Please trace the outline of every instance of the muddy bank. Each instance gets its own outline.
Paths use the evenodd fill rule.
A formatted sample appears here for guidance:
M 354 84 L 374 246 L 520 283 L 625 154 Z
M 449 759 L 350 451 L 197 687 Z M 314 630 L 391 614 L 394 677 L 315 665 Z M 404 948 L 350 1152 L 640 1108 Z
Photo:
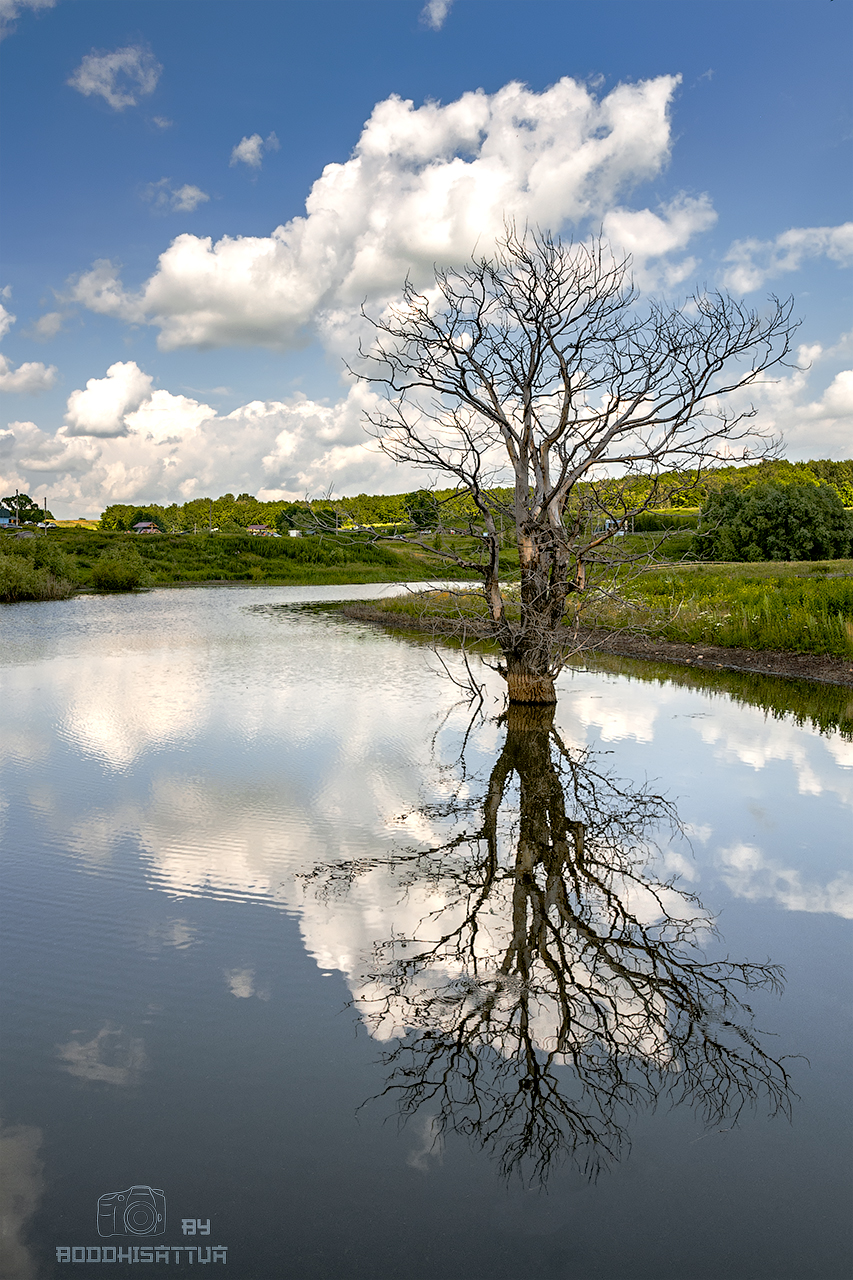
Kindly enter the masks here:
M 651 639 L 641 635 L 592 629 L 586 629 L 579 635 L 579 648 L 584 651 L 663 662 L 696 668 L 746 672 L 841 685 L 853 686 L 853 660 L 822 655 L 756 650 Z M 369 604 L 347 603 L 339 609 L 346 616 L 400 630 L 409 630 L 428 635 L 460 637 L 460 625 L 456 619 L 435 618 L 424 622 L 400 613 L 385 611 Z M 487 639 L 487 632 L 482 623 L 472 620 L 467 623 L 467 639 Z

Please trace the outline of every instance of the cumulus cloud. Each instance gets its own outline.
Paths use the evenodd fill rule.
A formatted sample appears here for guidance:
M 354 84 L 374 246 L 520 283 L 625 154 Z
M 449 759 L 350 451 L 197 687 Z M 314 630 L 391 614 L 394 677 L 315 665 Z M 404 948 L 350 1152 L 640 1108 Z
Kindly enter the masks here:
M 843 339 L 837 346 L 826 351 L 818 344 L 800 346 L 797 353 L 798 367 L 789 374 L 756 385 L 732 402 L 746 408 L 747 398 L 755 406 L 760 426 L 784 438 L 788 455 L 801 458 L 847 456 L 853 436 L 853 370 L 846 368 L 836 371 L 822 391 L 812 391 L 812 382 L 821 375 L 821 366 L 835 363 L 834 356 L 849 359 L 849 343 Z
M 9 312 L 1 303 L 0 306 L 0 338 L 4 337 L 16 321 L 17 317 Z M 8 297 L 8 293 L 4 289 L 4 296 Z
M 119 277 L 120 267 L 107 259 L 97 259 L 89 272 L 83 274 L 73 285 L 72 298 L 94 311 L 119 318 L 132 323 L 145 320 L 144 310 L 139 301 L 125 292 Z
M 0 354 L 0 391 L 13 393 L 36 394 L 53 386 L 57 375 L 57 366 L 46 366 L 40 362 L 26 362 L 13 369 L 6 358 Z
M 120 112 L 127 107 L 137 105 L 140 98 L 151 94 L 155 89 L 163 68 L 148 50 L 135 44 L 106 53 L 93 52 L 85 57 L 67 83 L 85 96 L 99 95 L 115 110 Z
M 54 7 L 56 0 L 0 0 L 0 39 L 14 30 L 14 21 L 23 9 L 39 10 Z
M 769 280 L 787 272 L 799 270 L 805 260 L 825 256 L 842 266 L 853 264 L 853 221 L 834 227 L 793 228 L 768 241 L 750 239 L 733 242 L 724 260 L 730 264 L 723 277 L 724 284 L 733 291 L 744 293 L 759 289 Z
M 69 397 L 66 424 L 54 435 L 27 421 L 12 422 L 0 435 L 0 464 L 5 484 L 33 493 L 49 479 L 51 505 L 97 512 L 110 502 L 183 501 L 212 492 L 248 490 L 267 500 L 317 494 L 333 485 L 335 493 L 402 491 L 423 484 L 423 474 L 412 467 L 398 467 L 378 451 L 361 428 L 364 414 L 375 409 L 378 398 L 370 388 L 357 383 L 337 402 L 318 401 L 299 394 L 287 400 L 252 401 L 222 415 L 201 400 L 153 387 L 153 379 L 132 362 L 118 363 Z M 825 386 L 812 386 L 823 366 L 820 349 L 810 348 L 811 367 L 750 390 L 760 425 L 784 433 L 791 457 L 842 456 L 853 437 L 853 371 L 825 374 Z M 574 708 L 580 724 L 598 726 L 605 740 L 653 738 L 655 713 L 625 704 L 618 707 L 580 700 Z M 755 735 L 750 729 L 749 744 L 755 747 Z
M 422 285 L 431 279 L 434 263 L 450 266 L 466 261 L 473 251 L 489 252 L 503 232 L 506 217 L 556 230 L 599 221 L 611 213 L 611 228 L 640 249 L 662 279 L 677 280 L 687 268 L 669 262 L 668 254 L 681 253 L 690 236 L 710 225 L 714 215 L 707 200 L 683 197 L 658 213 L 631 216 L 619 201 L 633 186 L 660 173 L 670 153 L 669 108 L 679 77 L 665 76 L 635 84 L 618 86 L 600 100 L 590 88 L 566 77 L 540 94 L 513 82 L 491 95 L 473 91 L 444 106 L 431 101 L 418 108 L 395 96 L 377 104 L 349 161 L 327 165 L 306 201 L 306 213 L 263 236 L 208 238 L 180 234 L 160 257 L 157 270 L 137 294 L 125 290 L 112 263 L 99 262 L 73 284 L 73 296 L 95 311 L 158 326 L 161 349 L 231 345 L 291 346 L 302 342 L 307 325 L 317 324 L 326 341 L 334 344 L 341 316 L 347 324 L 363 298 L 380 299 L 395 294 L 407 274 Z
M 71 394 L 65 425 L 52 435 L 30 421 L 14 421 L 0 436 L 0 466 L 6 483 L 36 494 L 39 485 L 49 483 L 51 503 L 100 512 L 108 502 L 183 501 L 212 492 L 247 489 L 266 500 L 303 497 L 306 492 L 319 493 L 332 484 L 337 493 L 415 488 L 420 476 L 413 468 L 399 468 L 371 447 L 360 425 L 364 411 L 375 407 L 375 394 L 356 385 L 343 400 L 331 405 L 299 396 L 289 401 L 253 401 L 223 415 L 200 401 L 151 387 L 151 379 L 132 362 L 112 365 L 105 378 L 89 380 L 86 389 Z
M 68 435 L 108 437 L 126 433 L 125 414 L 139 407 L 142 401 L 150 397 L 152 378 L 141 371 L 134 361 L 116 363 L 109 367 L 105 379 L 88 379 L 85 390 L 74 390 L 68 399 L 65 417 Z
M 158 181 L 149 184 L 142 193 L 143 198 L 151 204 L 155 211 L 164 213 L 175 212 L 192 212 L 202 203 L 209 201 L 210 197 L 196 185 L 186 184 L 176 188 L 172 186 L 170 178 L 163 178 Z
M 262 162 L 262 158 L 265 151 L 278 150 L 280 145 L 275 133 L 271 132 L 265 141 L 258 133 L 248 136 L 244 136 L 241 140 L 232 150 L 230 161 L 231 167 L 241 162 L 252 168 L 260 169 Z
M 613 209 L 606 214 L 602 223 L 602 231 L 616 250 L 632 256 L 634 278 L 639 287 L 645 289 L 671 288 L 682 282 L 693 273 L 697 263 L 694 257 L 683 258 L 673 261 L 670 255 L 683 252 L 695 235 L 709 230 L 716 223 L 717 215 L 707 195 L 695 198 L 682 195 L 660 209 L 658 213 L 649 210 L 633 211 L 622 208 Z
M 436 31 L 441 29 L 452 5 L 453 0 L 428 0 L 421 13 L 421 19 L 429 27 Z

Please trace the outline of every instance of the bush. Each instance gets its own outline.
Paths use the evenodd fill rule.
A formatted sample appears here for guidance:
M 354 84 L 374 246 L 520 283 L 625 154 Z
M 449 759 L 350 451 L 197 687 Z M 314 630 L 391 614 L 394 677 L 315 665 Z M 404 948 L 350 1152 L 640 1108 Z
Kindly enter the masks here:
M 739 491 L 730 485 L 710 496 L 702 510 L 702 530 L 693 541 L 693 552 L 702 559 L 727 561 L 802 560 L 836 559 L 850 555 L 853 544 L 853 520 L 845 510 L 837 491 L 828 484 L 759 485 Z
M 640 513 L 634 517 L 633 528 L 635 533 L 672 530 L 695 529 L 698 523 L 698 512 L 677 512 L 670 510 L 649 510 Z
M 105 550 L 93 566 L 91 576 L 92 584 L 98 591 L 129 591 L 148 584 L 150 580 L 144 561 L 134 548 L 120 546 Z
M 58 576 L 44 565 L 35 565 L 33 556 L 18 554 L 0 554 L 0 602 L 9 603 L 30 600 L 50 600 L 67 598 L 74 589 L 73 581 L 66 577 Z

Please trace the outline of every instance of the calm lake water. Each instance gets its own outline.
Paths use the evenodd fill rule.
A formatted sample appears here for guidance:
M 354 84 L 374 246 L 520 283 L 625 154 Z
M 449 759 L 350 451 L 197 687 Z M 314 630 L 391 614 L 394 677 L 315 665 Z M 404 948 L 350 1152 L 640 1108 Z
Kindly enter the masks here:
M 717 691 L 580 668 L 562 674 L 557 718 L 500 717 L 500 678 L 473 661 L 486 693 L 478 716 L 428 647 L 302 604 L 377 595 L 377 588 L 206 588 L 10 607 L 0 613 L 4 991 L 1 1109 L 8 1277 L 179 1274 L 206 1264 L 244 1280 L 551 1280 L 832 1280 L 850 1275 L 850 968 L 853 745 L 838 732 L 785 713 L 785 683 L 766 682 L 775 713 Z M 458 654 L 442 651 L 450 674 L 465 679 Z

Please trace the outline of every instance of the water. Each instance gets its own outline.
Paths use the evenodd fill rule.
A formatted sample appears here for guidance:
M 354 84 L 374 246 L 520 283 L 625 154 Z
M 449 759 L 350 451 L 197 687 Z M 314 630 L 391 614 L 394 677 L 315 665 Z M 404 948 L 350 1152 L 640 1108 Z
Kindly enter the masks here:
M 428 647 L 296 603 L 377 594 L 372 587 L 179 589 L 7 608 L 0 616 L 4 976 L 2 1107 L 7 1274 L 14 1277 L 99 1276 L 105 1264 L 168 1276 L 209 1261 L 243 1280 L 454 1280 L 460 1278 L 827 1280 L 849 1274 L 849 1024 L 853 746 L 825 715 L 785 715 L 785 683 L 740 696 L 637 677 L 643 669 L 566 671 L 555 721 L 498 722 L 500 679 L 486 669 L 483 714 L 474 717 Z M 785 969 L 784 994 L 773 992 L 769 965 Z M 464 678 L 458 654 L 444 652 L 451 673 Z

